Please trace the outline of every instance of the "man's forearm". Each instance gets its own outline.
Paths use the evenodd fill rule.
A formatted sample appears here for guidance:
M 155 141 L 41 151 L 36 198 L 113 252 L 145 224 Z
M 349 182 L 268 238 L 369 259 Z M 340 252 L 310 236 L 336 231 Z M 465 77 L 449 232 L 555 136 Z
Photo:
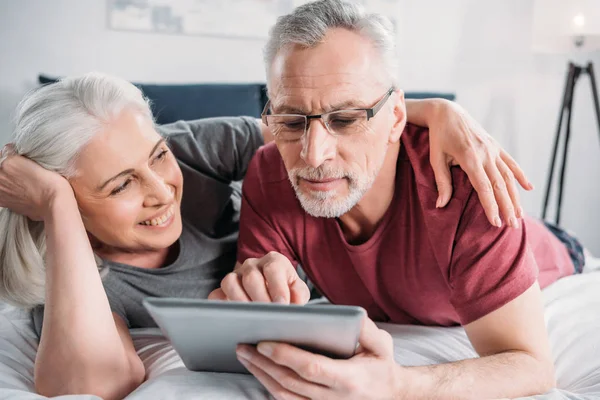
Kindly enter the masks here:
M 526 353 L 514 351 L 485 357 L 432 366 L 399 368 L 398 375 L 399 392 L 396 398 L 401 399 L 488 399 L 511 398 L 545 393 L 555 386 L 554 370 L 551 361 L 541 361 Z

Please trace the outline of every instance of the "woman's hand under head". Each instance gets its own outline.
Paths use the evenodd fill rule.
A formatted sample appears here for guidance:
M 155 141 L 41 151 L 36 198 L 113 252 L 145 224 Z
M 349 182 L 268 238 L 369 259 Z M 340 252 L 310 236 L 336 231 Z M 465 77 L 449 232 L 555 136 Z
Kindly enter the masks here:
M 8 144 L 2 150 L 0 169 L 0 207 L 8 208 L 16 213 L 23 215 L 34 221 L 42 221 L 48 216 L 52 203 L 62 196 L 73 196 L 73 192 L 67 180 L 58 174 L 42 167 L 33 161 L 16 153 L 13 144 Z

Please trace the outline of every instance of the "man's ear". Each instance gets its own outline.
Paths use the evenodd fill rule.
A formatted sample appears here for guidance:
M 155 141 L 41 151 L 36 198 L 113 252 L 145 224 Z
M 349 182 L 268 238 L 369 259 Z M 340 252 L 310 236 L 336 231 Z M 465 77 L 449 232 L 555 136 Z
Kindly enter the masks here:
M 393 102 L 393 124 L 389 139 L 389 143 L 396 143 L 399 141 L 406 124 L 406 109 L 404 96 L 404 92 L 400 89 L 396 89 L 390 100 L 394 101 Z

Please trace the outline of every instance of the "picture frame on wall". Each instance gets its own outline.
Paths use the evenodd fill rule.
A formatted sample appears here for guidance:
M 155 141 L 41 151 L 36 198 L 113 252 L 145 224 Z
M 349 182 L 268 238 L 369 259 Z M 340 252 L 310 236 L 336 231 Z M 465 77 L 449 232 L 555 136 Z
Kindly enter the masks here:
M 208 36 L 264 40 L 268 37 L 269 29 L 275 24 L 277 17 L 289 13 L 296 7 L 311 0 L 106 0 L 107 8 L 107 26 L 110 30 L 197 36 Z M 352 0 L 370 10 L 388 15 L 395 25 L 397 0 Z

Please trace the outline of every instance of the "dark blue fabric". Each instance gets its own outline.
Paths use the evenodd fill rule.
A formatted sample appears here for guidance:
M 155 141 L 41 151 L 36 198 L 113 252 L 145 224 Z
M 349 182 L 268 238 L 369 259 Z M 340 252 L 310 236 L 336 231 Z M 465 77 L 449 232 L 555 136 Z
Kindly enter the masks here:
M 441 98 L 449 100 L 454 101 L 456 97 L 454 93 L 431 92 L 405 92 L 405 98 L 412 99 L 420 99 L 437 98 Z
M 165 124 L 179 120 L 192 120 L 202 118 L 225 116 L 248 116 L 259 117 L 267 101 L 266 86 L 260 83 L 252 84 L 192 84 L 172 85 L 134 84 L 151 100 L 153 113 L 158 124 Z M 406 92 L 404 97 L 417 99 L 432 98 L 444 98 L 450 100 L 455 100 L 455 95 L 451 93 L 421 92 Z M 38 79 L 40 84 L 49 84 L 55 82 L 57 78 L 43 75 L 39 75 Z
M 259 117 L 266 100 L 265 88 L 264 84 L 201 84 L 167 85 L 141 84 L 133 83 L 151 100 L 152 110 L 158 124 L 165 124 L 181 120 L 193 120 L 202 118 L 226 116 L 248 116 Z M 38 79 L 40 84 L 49 84 L 55 82 L 57 78 L 40 75 Z
M 259 84 L 198 84 L 196 85 L 138 85 L 142 91 L 152 102 L 153 113 L 159 124 L 164 124 L 180 120 L 192 120 L 202 118 L 226 116 L 250 116 L 259 117 L 262 110 L 262 95 L 263 85 Z
M 558 226 L 554 224 L 547 221 L 543 221 L 545 225 L 565 246 L 574 265 L 575 270 L 575 274 L 581 273 L 585 265 L 585 261 L 584 250 L 583 246 L 577 238 Z

